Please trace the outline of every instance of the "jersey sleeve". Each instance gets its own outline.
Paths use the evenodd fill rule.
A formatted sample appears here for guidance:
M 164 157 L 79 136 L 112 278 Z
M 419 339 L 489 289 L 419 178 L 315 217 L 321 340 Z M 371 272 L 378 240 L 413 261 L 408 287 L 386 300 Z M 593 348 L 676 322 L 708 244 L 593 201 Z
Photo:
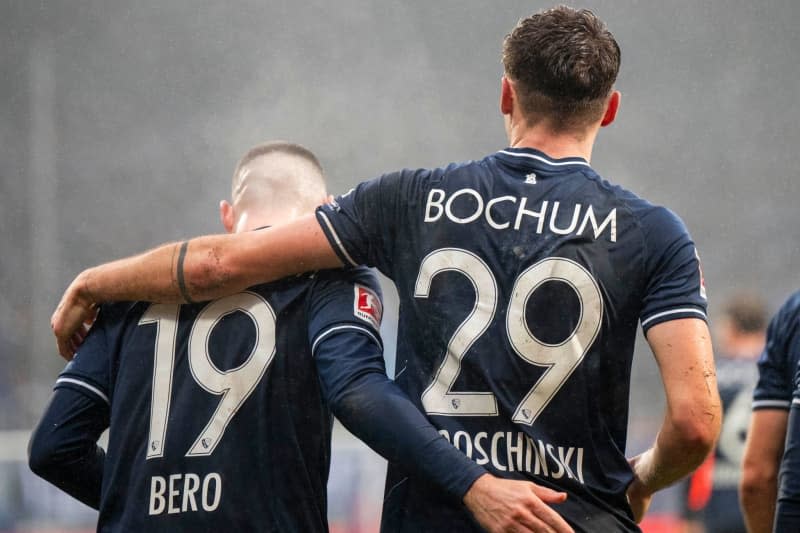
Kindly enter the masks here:
M 65 386 L 56 390 L 39 423 L 32 433 L 28 449 L 30 469 L 36 474 L 90 507 L 99 509 L 105 458 L 105 451 L 97 445 L 98 438 L 109 425 L 109 407 L 88 394 Z
M 794 379 L 794 388 L 787 429 L 787 434 L 783 456 L 780 468 L 778 482 L 779 486 L 774 529 L 776 531 L 800 531 L 800 372 L 796 372 Z
M 399 464 L 406 470 L 427 479 L 459 502 L 477 478 L 484 474 L 485 470 L 449 444 L 402 391 L 387 377 L 378 332 L 380 321 L 380 294 L 377 278 L 363 269 L 340 272 L 341 279 L 319 280 L 315 286 L 314 302 L 310 311 L 310 340 L 323 394 L 333 413 L 351 432 L 391 462 Z
M 658 207 L 650 210 L 641 220 L 646 241 L 645 264 L 647 279 L 640 318 L 642 327 L 645 333 L 653 326 L 659 323 L 681 318 L 699 318 L 706 321 L 707 302 L 699 257 L 686 227 L 678 217 L 666 208 Z
M 338 394 L 345 383 L 344 376 L 371 371 L 386 373 L 382 355 L 383 349 L 380 333 L 380 326 L 382 319 L 382 292 L 376 276 L 367 268 L 359 267 L 351 270 L 320 272 L 315 283 L 309 311 L 309 341 L 320 375 L 323 394 L 327 399 Z M 357 353 L 356 346 L 372 347 L 379 357 L 369 356 L 359 358 L 346 356 L 349 352 Z M 340 344 L 342 339 L 349 339 L 353 344 L 331 352 L 331 346 Z M 322 348 L 329 350 L 319 356 Z
M 91 330 L 73 358 L 59 375 L 54 388 L 70 388 L 110 407 L 110 362 L 106 326 L 106 313 L 102 308 Z
M 396 249 L 403 249 L 404 241 L 411 233 L 403 230 L 409 227 L 410 215 L 424 196 L 421 190 L 431 172 L 426 170 L 405 170 L 384 175 L 362 183 L 347 193 L 336 198 L 334 202 L 318 208 L 316 214 L 319 223 L 332 247 L 344 264 L 352 266 L 361 265 L 374 266 L 392 278 L 392 265 Z
M 790 337 L 796 328 L 792 328 L 792 319 L 800 320 L 800 293 L 788 301 L 771 320 L 767 330 L 767 338 L 764 350 L 758 361 L 759 378 L 753 396 L 753 409 L 781 409 L 788 410 L 791 405 L 794 386 L 794 369 L 792 368 L 791 345 Z
M 383 312 L 381 288 L 376 276 L 366 268 L 361 267 L 348 271 L 326 271 L 317 274 L 309 311 L 309 341 L 314 355 L 319 344 L 328 337 L 340 332 L 349 331 L 365 335 L 382 348 L 380 337 L 380 327 Z

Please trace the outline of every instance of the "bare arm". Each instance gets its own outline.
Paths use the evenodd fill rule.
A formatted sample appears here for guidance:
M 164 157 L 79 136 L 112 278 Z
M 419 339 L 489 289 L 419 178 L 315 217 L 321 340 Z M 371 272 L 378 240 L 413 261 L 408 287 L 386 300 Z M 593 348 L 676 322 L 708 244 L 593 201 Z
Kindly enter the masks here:
M 91 268 L 81 273 L 66 290 L 51 320 L 61 356 L 71 360 L 84 332 L 82 325 L 92 319 L 94 306 L 102 302 L 143 300 L 166 303 L 176 303 L 188 301 L 203 301 L 232 294 L 255 284 L 276 280 L 288 275 L 318 269 L 340 267 L 342 263 L 333 251 L 312 213 L 286 224 L 259 231 L 199 237 L 184 243 L 170 243 L 139 255 Z
M 753 412 L 746 442 L 742 465 L 742 476 L 740 482 L 740 501 L 747 529 L 751 533 L 767 533 L 772 531 L 778 488 L 778 473 L 783 453 L 789 412 L 781 409 L 760 409 Z
M 628 495 L 636 520 L 641 520 L 648 507 L 652 494 L 687 475 L 700 465 L 712 448 L 720 431 L 721 417 L 721 404 L 717 388 L 710 337 L 706 323 L 700 320 L 688 318 L 665 322 L 652 327 L 648 332 L 647 338 L 659 366 L 665 389 L 667 404 L 665 417 L 653 447 L 631 460 L 636 478 L 629 488 Z

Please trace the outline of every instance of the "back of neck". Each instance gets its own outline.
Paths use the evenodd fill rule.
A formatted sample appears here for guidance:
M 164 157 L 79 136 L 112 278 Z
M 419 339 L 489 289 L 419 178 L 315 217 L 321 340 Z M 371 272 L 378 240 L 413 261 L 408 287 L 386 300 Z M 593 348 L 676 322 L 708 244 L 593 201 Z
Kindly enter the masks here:
M 519 148 L 532 148 L 540 151 L 555 159 L 559 159 L 567 157 L 583 157 L 588 163 L 591 159 L 593 145 L 597 134 L 597 129 L 593 128 L 587 131 L 581 136 L 570 133 L 555 133 L 543 124 L 525 127 L 512 127 L 508 133 L 510 147 Z

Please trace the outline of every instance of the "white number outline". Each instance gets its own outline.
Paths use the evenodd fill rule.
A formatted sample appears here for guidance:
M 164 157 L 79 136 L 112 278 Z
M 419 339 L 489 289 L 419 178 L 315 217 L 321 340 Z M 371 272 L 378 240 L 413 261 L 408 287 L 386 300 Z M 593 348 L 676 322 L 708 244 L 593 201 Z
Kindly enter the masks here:
M 596 282 L 589 272 L 579 264 L 569 259 L 552 257 L 542 260 L 527 269 L 516 279 L 507 311 L 506 320 L 507 336 L 517 355 L 529 363 L 546 369 L 517 407 L 512 418 L 514 422 L 532 425 L 544 409 L 563 386 L 581 362 L 597 337 L 602 323 L 603 309 L 601 292 Z M 579 320 L 572 332 L 561 343 L 551 344 L 542 342 L 531 332 L 527 324 L 526 313 L 527 302 L 537 289 L 548 281 L 560 281 L 570 286 L 578 298 L 580 306 Z M 522 303 L 517 303 L 521 297 Z
M 186 455 L 191 456 L 207 456 L 213 452 L 229 423 L 258 384 L 272 361 L 276 352 L 275 331 L 275 314 L 268 302 L 261 296 L 251 292 L 245 292 L 217 300 L 203 309 L 193 323 L 188 346 L 188 353 L 191 373 L 197 384 L 208 392 L 222 397 L 213 415 Z M 208 347 L 211 333 L 218 322 L 228 315 L 240 311 L 248 315 L 256 327 L 256 339 L 252 351 L 244 362 L 237 367 L 223 372 L 218 369 L 211 359 Z M 239 385 L 238 390 L 225 385 Z M 261 344 L 262 338 L 266 340 L 266 347 Z M 266 317 L 261 313 L 266 310 Z
M 537 262 L 517 276 L 506 313 L 506 334 L 516 354 L 528 363 L 547 368 L 517 406 L 512 421 L 531 426 L 580 364 L 597 338 L 602 324 L 604 305 L 600 288 L 591 273 L 578 263 L 567 258 L 551 257 Z M 497 306 L 497 286 L 495 277 L 484 261 L 471 251 L 455 248 L 442 248 L 429 253 L 421 262 L 414 293 L 416 298 L 428 298 L 433 277 L 444 271 L 455 271 L 465 276 L 472 284 L 476 297 L 473 309 L 451 336 L 443 359 L 431 383 L 422 393 L 421 401 L 427 414 L 449 416 L 498 416 L 497 401 L 493 392 L 452 392 L 452 388 L 460 373 L 463 359 L 476 340 L 487 330 L 494 318 Z M 568 284 L 578 297 L 580 308 L 579 320 L 572 332 L 561 342 L 556 344 L 543 343 L 528 329 L 526 317 L 527 302 L 536 290 L 547 281 L 560 281 Z M 558 356 L 565 354 L 573 356 L 565 360 Z
M 192 325 L 187 348 L 187 355 L 191 374 L 196 383 L 208 392 L 222 397 L 209 421 L 186 453 L 186 457 L 210 455 L 221 440 L 229 423 L 259 383 L 274 358 L 276 350 L 275 334 L 276 320 L 274 311 L 268 302 L 259 295 L 248 291 L 216 300 L 204 308 L 195 319 Z M 153 386 L 151 394 L 150 427 L 146 460 L 162 456 L 167 433 L 172 387 L 180 306 L 175 304 L 150 304 L 137 325 L 156 324 L 156 340 L 154 352 Z M 256 329 L 256 340 L 250 354 L 238 367 L 223 372 L 218 369 L 211 360 L 207 344 L 214 328 L 225 316 L 238 311 L 248 314 Z
M 493 416 L 498 414 L 497 402 L 493 393 L 472 391 L 452 392 L 452 387 L 461 371 L 462 360 L 466 353 L 474 343 L 488 328 L 495 315 L 497 303 L 497 287 L 495 279 L 486 263 L 473 253 L 462 249 L 448 248 L 436 250 L 424 258 L 421 264 L 415 287 L 414 296 L 418 298 L 428 298 L 433 278 L 440 273 L 447 271 L 455 271 L 461 273 L 471 282 L 476 294 L 475 303 L 471 312 L 461 323 L 455 331 L 448 343 L 443 362 L 439 367 L 432 382 L 422 394 L 421 401 L 427 413 L 454 416 Z
M 150 304 L 138 323 L 139 326 L 151 324 L 156 324 L 156 337 L 154 351 L 154 362 L 152 384 L 149 432 L 146 459 L 162 457 L 168 422 L 172 389 L 174 362 L 179 312 L 181 306 L 173 304 Z

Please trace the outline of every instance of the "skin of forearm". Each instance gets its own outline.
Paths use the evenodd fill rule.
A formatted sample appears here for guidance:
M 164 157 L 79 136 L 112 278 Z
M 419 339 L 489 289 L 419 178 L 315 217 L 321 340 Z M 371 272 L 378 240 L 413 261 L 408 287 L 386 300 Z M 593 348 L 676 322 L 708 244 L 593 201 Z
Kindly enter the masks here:
M 754 464 L 745 463 L 742 476 L 743 480 L 739 490 L 740 501 L 746 526 L 749 533 L 771 533 L 773 524 L 778 493 L 777 464 L 781 458 L 776 458 L 776 462 L 763 460 L 759 453 L 758 461 Z
M 252 281 L 240 271 L 235 271 L 227 265 L 231 256 L 236 253 L 237 235 L 211 235 L 192 239 L 185 242 L 169 243 L 139 255 L 115 261 L 89 269 L 80 275 L 83 283 L 78 285 L 82 297 L 94 303 L 143 300 L 162 303 L 185 303 L 189 301 L 204 301 L 234 293 L 262 280 L 256 279 Z
M 775 512 L 775 503 L 777 499 L 777 481 L 773 486 L 766 486 L 759 492 L 754 491 L 741 499 L 742 508 L 748 533 L 771 533 Z
M 80 297 L 94 303 L 143 300 L 162 303 L 185 303 L 189 301 L 204 301 L 236 292 L 247 287 L 246 280 L 238 283 L 232 272 L 224 265 L 223 260 L 232 246 L 225 241 L 232 236 L 215 235 L 195 238 L 185 243 L 169 243 L 139 255 L 111 262 L 84 271 L 79 277 L 77 288 Z
M 340 267 L 341 263 L 328 245 L 312 214 L 282 226 L 260 231 L 198 237 L 184 243 L 170 243 L 136 256 L 112 262 L 84 271 L 75 282 L 76 298 L 89 303 L 143 300 L 162 303 L 183 303 L 189 301 L 205 301 L 235 293 L 255 284 L 276 280 L 288 275 L 326 268 Z
M 180 243 L 169 243 L 139 255 L 118 260 L 85 270 L 76 279 L 70 288 L 76 299 L 92 304 L 113 301 L 128 301 L 143 300 L 167 303 L 181 303 L 185 302 L 178 288 L 174 273 Z
M 689 474 L 701 464 L 713 448 L 713 439 L 707 435 L 716 435 L 712 428 L 706 428 L 710 431 L 698 433 L 683 431 L 666 419 L 659 433 L 654 446 L 642 454 L 635 466 L 635 472 L 640 482 L 651 494 L 670 485 Z
M 655 325 L 647 332 L 647 338 L 658 363 L 665 389 L 667 408 L 660 430 L 653 447 L 634 460 L 633 467 L 638 480 L 633 486 L 637 494 L 651 494 L 677 481 L 699 466 L 711 450 L 719 435 L 721 424 L 721 406 L 713 360 L 713 352 L 707 325 L 698 319 L 679 319 Z
M 742 463 L 742 472 L 739 489 L 740 502 L 749 533 L 766 533 L 772 530 L 778 491 L 778 478 L 781 461 L 784 455 L 784 446 L 788 428 L 789 411 L 778 408 L 756 410 L 752 413 Z

